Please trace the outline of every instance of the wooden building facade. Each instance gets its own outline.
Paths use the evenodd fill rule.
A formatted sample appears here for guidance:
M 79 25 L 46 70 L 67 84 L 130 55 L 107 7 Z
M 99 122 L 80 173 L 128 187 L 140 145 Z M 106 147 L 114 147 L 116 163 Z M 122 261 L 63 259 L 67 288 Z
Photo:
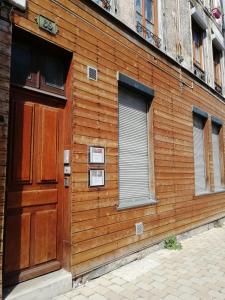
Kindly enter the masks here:
M 1 171 L 1 187 L 0 191 L 2 226 L 1 252 L 4 256 L 3 278 L 5 286 L 36 277 L 61 268 L 68 270 L 75 278 L 157 243 L 172 234 L 179 234 L 225 216 L 224 137 L 225 108 L 223 96 L 142 38 L 106 12 L 90 1 L 66 0 L 29 0 L 26 12 L 15 10 L 11 13 L 12 27 L 12 57 L 9 37 L 3 34 L 7 24 L 0 33 L 1 51 L 0 63 L 1 73 L 1 113 L 8 119 L 9 62 L 11 63 L 8 150 L 6 146 L 7 134 L 1 134 L 1 166 L 6 166 L 6 151 L 8 154 L 7 172 Z M 58 26 L 54 35 L 40 27 L 40 15 L 45 21 L 51 20 L 50 26 Z M 101 153 L 105 152 L 104 161 L 90 160 L 91 150 Z M 140 222 L 144 231 L 138 234 L 135 229 Z

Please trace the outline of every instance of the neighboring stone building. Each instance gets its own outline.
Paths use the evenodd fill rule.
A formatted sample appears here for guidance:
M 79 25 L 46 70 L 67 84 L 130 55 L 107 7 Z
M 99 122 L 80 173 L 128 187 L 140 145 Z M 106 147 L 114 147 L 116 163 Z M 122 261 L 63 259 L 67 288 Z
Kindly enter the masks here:
M 47 295 L 51 297 L 71 288 L 73 278 L 84 280 L 97 276 L 121 264 L 137 258 L 137 253 L 160 242 L 173 233 L 177 235 L 225 217 L 225 151 L 224 144 L 225 100 L 223 16 L 223 4 L 218 1 L 114 0 L 87 1 L 83 0 L 12 0 L 1 1 L 0 40 L 0 141 L 0 158 L 1 240 L 0 257 L 4 253 L 3 272 L 3 286 L 8 287 L 28 280 L 32 289 L 20 287 L 18 297 L 33 297 L 32 293 L 40 287 L 42 300 Z M 32 280 L 40 276 L 38 282 Z
M 145 38 L 151 43 L 155 44 L 158 38 L 160 39 L 160 49 L 165 53 L 180 63 L 182 67 L 186 68 L 200 77 L 203 72 L 204 81 L 214 89 L 216 85 L 219 91 L 223 86 L 223 94 L 225 93 L 224 86 L 224 45 L 223 26 L 224 28 L 223 11 L 224 1 L 216 0 L 210 0 L 168 1 L 164 0 L 150 1 L 149 7 L 145 7 L 145 1 L 137 0 L 120 1 L 116 0 L 107 1 L 93 0 L 101 6 L 102 6 L 111 14 Z M 193 50 L 192 36 L 193 30 L 197 30 L 202 36 L 202 65 L 199 70 L 198 64 L 193 64 L 193 57 L 195 53 Z M 219 88 L 215 82 L 219 78 L 215 78 L 214 69 L 215 54 L 220 57 L 221 72 L 220 77 L 220 85 Z M 148 9 L 150 21 L 147 20 L 144 14 L 148 14 Z M 137 3 L 139 8 L 135 9 Z M 213 49 L 217 49 L 215 50 L 213 58 Z M 150 34 L 152 37 L 147 38 Z
M 1 243 L 0 250 L 0 265 L 2 270 L 3 258 L 3 239 L 4 217 L 5 196 L 6 188 L 6 168 L 7 150 L 8 124 L 9 104 L 10 72 L 11 41 L 11 34 L 10 11 L 11 7 L 0 2 L 0 205 L 1 209 L 0 218 L 0 226 L 1 230 L 0 239 Z M 2 271 L 0 276 L 0 283 L 2 287 Z M 2 289 L 0 289 L 0 299 L 2 296 Z

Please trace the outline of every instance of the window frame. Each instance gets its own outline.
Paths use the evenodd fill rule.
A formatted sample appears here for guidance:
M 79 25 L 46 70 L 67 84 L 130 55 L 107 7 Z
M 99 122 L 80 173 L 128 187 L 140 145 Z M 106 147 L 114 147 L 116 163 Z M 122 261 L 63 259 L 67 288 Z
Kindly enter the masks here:
M 210 166 L 210 160 L 209 141 L 209 123 L 208 114 L 198 108 L 194 107 L 193 108 L 192 112 L 193 128 L 193 150 L 194 170 L 194 186 L 195 196 L 199 196 L 210 193 L 211 191 L 211 185 Z M 194 136 L 194 117 L 200 118 L 202 120 L 203 124 L 203 151 L 205 167 L 205 181 L 206 187 L 205 191 L 198 193 L 196 190 L 196 184 L 195 165 L 195 160 L 194 149 L 195 145 Z
M 40 91 L 44 93 L 49 93 L 56 94 L 60 96 L 66 96 L 66 80 L 68 72 L 71 59 L 70 54 L 64 50 L 48 43 L 40 38 L 35 38 L 28 33 L 18 30 L 17 29 L 14 37 L 13 35 L 12 52 L 14 46 L 24 47 L 30 50 L 31 56 L 30 70 L 31 78 L 26 78 L 26 80 L 22 83 L 11 80 L 11 84 L 16 86 L 20 86 L 26 88 L 32 88 Z M 56 64 L 58 59 L 62 61 L 63 69 L 63 83 L 62 87 L 53 86 L 49 85 L 45 82 L 44 70 L 45 66 L 45 61 L 49 54 L 55 58 L 56 58 Z M 13 74 L 13 64 L 11 64 L 11 74 Z
M 131 205 L 125 205 L 120 203 L 120 197 L 118 197 L 118 204 L 117 209 L 120 210 L 135 208 L 142 206 L 147 206 L 156 204 L 157 202 L 155 195 L 155 183 L 154 164 L 153 131 L 153 118 L 152 120 L 153 112 L 152 106 L 151 104 L 154 97 L 154 90 L 135 80 L 123 74 L 118 72 L 118 108 L 119 106 L 119 88 L 126 88 L 129 92 L 133 92 L 141 95 L 146 97 L 146 108 L 149 108 L 146 112 L 147 129 L 148 133 L 147 139 L 148 145 L 148 156 L 149 164 L 148 162 L 149 172 L 149 201 L 141 204 L 139 203 Z M 119 160 L 118 163 L 118 194 L 119 192 L 119 186 L 120 182 L 119 173 Z M 118 153 L 119 151 L 119 125 L 118 127 Z M 118 110 L 118 126 L 119 124 L 119 108 Z
M 204 31 L 192 18 L 192 39 L 193 57 L 193 65 L 199 69 L 200 69 L 200 71 L 204 72 L 205 68 L 204 51 Z M 200 37 L 199 42 L 199 47 L 197 48 L 196 46 L 195 39 L 195 34 L 196 32 L 199 36 Z M 199 51 L 200 58 L 200 62 L 198 62 L 196 58 L 196 54 L 197 50 L 196 49 L 200 50 Z
M 224 155 L 224 151 L 223 124 L 217 117 L 212 116 L 211 121 L 211 135 L 213 135 L 213 125 L 217 127 L 219 134 L 218 133 L 219 143 L 219 152 L 220 164 L 221 182 L 221 189 L 216 190 L 215 188 L 214 173 L 213 151 L 213 140 L 211 144 L 212 146 L 212 157 L 213 175 L 213 190 L 216 194 L 216 192 L 220 192 L 225 190 L 225 173 L 224 175 L 225 169 L 225 165 L 224 167 L 225 160 Z
M 140 0 L 141 6 L 141 8 L 140 13 L 137 9 L 136 0 L 135 1 L 135 13 L 137 28 L 139 23 L 146 29 L 141 31 L 141 35 L 146 39 L 148 39 L 147 33 L 147 29 L 148 30 L 154 34 L 157 35 L 158 31 L 158 24 L 157 7 L 157 0 L 151 0 L 152 12 L 152 20 L 150 21 L 146 19 L 146 11 L 147 13 L 146 6 L 146 1 L 148 0 Z M 149 23 L 153 28 L 153 30 L 150 30 L 147 25 Z M 141 22 L 139 21 L 137 16 L 139 16 L 141 20 Z
M 212 43 L 213 56 L 213 60 L 214 78 L 214 84 L 220 88 L 222 87 L 222 67 L 221 63 L 222 55 L 222 51 L 221 51 L 216 47 Z M 217 58 L 218 60 L 214 59 Z M 216 53 L 216 57 L 215 55 Z

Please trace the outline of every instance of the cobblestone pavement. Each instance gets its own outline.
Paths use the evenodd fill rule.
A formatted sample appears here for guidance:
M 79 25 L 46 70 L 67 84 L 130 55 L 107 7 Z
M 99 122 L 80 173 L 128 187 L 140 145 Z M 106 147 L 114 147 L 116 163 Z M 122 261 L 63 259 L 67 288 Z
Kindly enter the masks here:
M 66 300 L 70 299 L 81 300 L 107 300 L 134 299 L 134 300 L 145 299 L 155 300 L 162 299 L 170 300 L 181 299 L 195 300 L 200 299 L 204 300 L 213 299 L 225 299 L 225 228 L 213 228 L 213 229 L 182 241 L 183 249 L 179 251 L 169 250 L 163 249 L 153 253 L 142 259 L 131 263 L 101 277 L 86 283 L 85 285 L 74 289 L 70 292 L 64 295 L 55 298 L 55 300 Z

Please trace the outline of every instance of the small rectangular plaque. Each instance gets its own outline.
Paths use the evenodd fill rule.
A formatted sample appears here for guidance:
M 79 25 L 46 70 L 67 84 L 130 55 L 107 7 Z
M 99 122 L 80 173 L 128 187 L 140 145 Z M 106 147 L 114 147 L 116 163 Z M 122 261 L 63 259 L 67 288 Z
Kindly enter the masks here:
M 93 169 L 89 170 L 89 186 L 92 187 L 100 187 L 105 185 L 105 171 L 102 169 Z
M 58 33 L 58 29 L 56 23 L 52 21 L 41 15 L 38 15 L 36 18 L 37 23 L 41 29 L 42 29 L 49 32 L 50 33 L 54 35 L 56 35 Z
M 90 146 L 89 151 L 89 163 L 98 164 L 104 164 L 105 162 L 105 151 L 104 147 L 100 147 Z

